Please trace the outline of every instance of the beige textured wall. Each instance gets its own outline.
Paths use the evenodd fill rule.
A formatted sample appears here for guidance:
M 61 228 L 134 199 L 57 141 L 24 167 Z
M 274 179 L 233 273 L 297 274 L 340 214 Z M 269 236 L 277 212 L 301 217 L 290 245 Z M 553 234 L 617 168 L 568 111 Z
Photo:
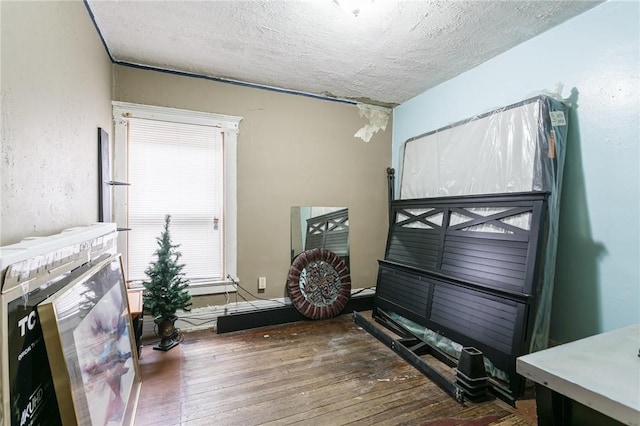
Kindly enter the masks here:
M 1 169 L 1 224 L 0 245 L 15 243 L 26 237 L 48 235 L 69 227 L 93 223 L 98 220 L 97 127 L 111 129 L 111 99 L 112 66 L 85 7 L 81 1 L 39 2 L 2 2 L 1 7 L 1 53 L 2 151 L 0 159 Z
M 242 285 L 256 293 L 258 276 L 267 276 L 267 290 L 259 296 L 269 298 L 285 296 L 285 283 L 290 263 L 290 206 L 344 206 L 349 207 L 351 263 L 353 288 L 375 286 L 378 259 L 383 256 L 387 228 L 386 169 L 391 163 L 391 122 L 385 132 L 378 132 L 368 144 L 353 137 L 354 133 L 368 122 L 359 117 L 357 106 L 352 105 L 172 74 L 120 66 L 114 66 L 114 100 L 242 116 L 238 141 L 238 274 Z

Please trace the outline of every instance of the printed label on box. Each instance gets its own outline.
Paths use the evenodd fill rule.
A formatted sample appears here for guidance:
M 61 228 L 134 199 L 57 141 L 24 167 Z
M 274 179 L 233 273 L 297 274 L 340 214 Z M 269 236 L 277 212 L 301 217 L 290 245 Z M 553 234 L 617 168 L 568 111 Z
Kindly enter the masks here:
M 565 116 L 563 111 L 550 111 L 549 116 L 550 114 L 551 125 L 555 127 L 558 126 L 566 126 L 566 121 Z

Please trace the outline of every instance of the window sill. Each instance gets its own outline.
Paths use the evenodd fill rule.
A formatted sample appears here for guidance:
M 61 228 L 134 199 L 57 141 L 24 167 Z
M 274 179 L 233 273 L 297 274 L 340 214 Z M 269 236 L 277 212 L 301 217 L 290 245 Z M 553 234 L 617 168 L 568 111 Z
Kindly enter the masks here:
M 220 282 L 198 283 L 190 283 L 187 289 L 191 296 L 197 296 L 212 295 L 230 293 L 236 293 L 237 289 L 233 283 L 229 281 L 218 281 Z M 141 281 L 136 281 L 128 284 L 128 289 L 132 290 L 137 289 L 144 289 Z
M 191 283 L 188 288 L 189 294 L 192 296 L 199 296 L 232 293 L 236 293 L 236 288 L 231 282 L 227 281 L 219 281 L 221 282 L 205 283 L 199 283 L 197 284 Z

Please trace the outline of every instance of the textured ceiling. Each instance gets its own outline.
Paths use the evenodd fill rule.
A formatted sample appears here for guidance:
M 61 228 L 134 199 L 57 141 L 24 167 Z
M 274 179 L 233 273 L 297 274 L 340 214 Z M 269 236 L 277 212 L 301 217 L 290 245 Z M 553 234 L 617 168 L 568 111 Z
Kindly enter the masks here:
M 237 81 L 386 106 L 397 105 L 600 3 L 591 1 L 443 1 L 375 0 L 357 16 L 344 11 L 334 0 L 172 1 L 124 1 L 86 0 L 114 61 Z

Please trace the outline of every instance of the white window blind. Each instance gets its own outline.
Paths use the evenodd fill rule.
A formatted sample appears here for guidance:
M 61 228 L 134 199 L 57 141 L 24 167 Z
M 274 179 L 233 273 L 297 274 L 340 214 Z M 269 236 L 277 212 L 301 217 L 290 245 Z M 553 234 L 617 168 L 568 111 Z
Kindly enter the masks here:
M 211 126 L 144 119 L 130 119 L 128 126 L 128 212 L 127 224 L 131 230 L 127 233 L 128 243 L 128 279 L 133 280 L 142 280 L 146 278 L 144 271 L 155 258 L 153 254 L 157 247 L 156 239 L 162 231 L 166 213 L 171 215 L 170 233 L 174 244 L 181 244 L 178 249 L 182 254 L 180 262 L 185 264 L 184 271 L 193 284 L 219 281 L 224 275 L 224 258 L 223 175 L 223 134 L 219 128 Z

